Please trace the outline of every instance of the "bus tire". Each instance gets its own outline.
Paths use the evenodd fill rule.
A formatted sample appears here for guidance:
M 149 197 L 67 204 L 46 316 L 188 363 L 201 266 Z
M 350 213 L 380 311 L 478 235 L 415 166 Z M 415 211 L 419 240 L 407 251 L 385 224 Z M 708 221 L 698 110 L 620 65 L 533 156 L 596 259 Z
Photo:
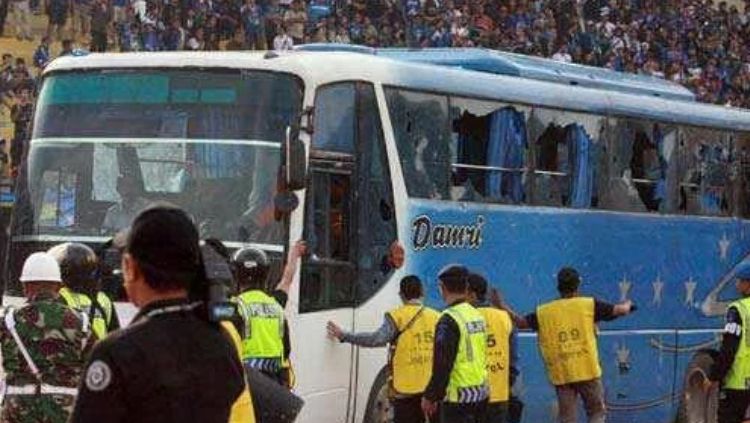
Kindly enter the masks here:
M 370 393 L 368 399 L 365 415 L 364 423 L 392 423 L 393 416 L 389 399 L 388 369 L 384 367 L 378 374 L 374 382 Z
M 715 389 L 708 393 L 704 392 L 703 384 L 708 374 L 713 363 L 716 352 L 712 350 L 703 350 L 694 354 L 686 370 L 684 380 L 684 388 L 680 397 L 676 423 L 717 423 L 718 399 L 718 389 Z

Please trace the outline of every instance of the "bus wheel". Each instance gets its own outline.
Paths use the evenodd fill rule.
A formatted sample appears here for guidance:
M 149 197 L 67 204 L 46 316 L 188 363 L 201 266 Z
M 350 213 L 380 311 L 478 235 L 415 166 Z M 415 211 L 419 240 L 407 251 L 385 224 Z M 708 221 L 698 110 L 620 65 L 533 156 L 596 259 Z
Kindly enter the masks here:
M 388 396 L 389 390 L 387 368 L 383 368 L 379 373 L 374 382 L 368 399 L 367 410 L 366 408 L 364 423 L 391 423 L 393 420 L 392 410 Z
M 710 350 L 696 352 L 687 368 L 684 381 L 684 389 L 680 399 L 676 423 L 717 423 L 718 398 L 718 393 L 716 389 L 708 393 L 704 391 L 703 384 L 714 361 L 714 356 L 717 352 Z

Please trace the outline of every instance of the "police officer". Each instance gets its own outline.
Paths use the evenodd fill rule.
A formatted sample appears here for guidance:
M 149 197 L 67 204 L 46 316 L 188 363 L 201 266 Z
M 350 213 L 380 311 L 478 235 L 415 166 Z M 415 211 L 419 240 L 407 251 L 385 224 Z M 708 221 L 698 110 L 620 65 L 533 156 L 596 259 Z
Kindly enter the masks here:
M 64 299 L 68 306 L 83 314 L 87 315 L 91 323 L 93 332 L 99 340 L 104 339 L 108 333 L 119 328 L 119 320 L 113 303 L 107 295 L 99 290 L 98 271 L 98 259 L 93 250 L 84 244 L 76 243 L 65 243 L 52 247 L 48 252 L 59 262 L 64 285 L 60 292 L 60 296 Z
M 423 305 L 423 284 L 417 276 L 411 275 L 403 278 L 400 282 L 400 295 L 403 305 L 386 313 L 383 323 L 375 333 L 346 333 L 333 322 L 328 322 L 328 334 L 341 342 L 345 342 L 365 347 L 379 347 L 389 344 L 390 398 L 394 413 L 393 423 L 420 423 L 424 421 L 424 415 L 421 409 L 420 401 L 431 375 L 434 333 L 439 314 L 430 308 Z
M 80 317 L 59 299 L 58 292 L 62 284 L 58 264 L 49 254 L 40 252 L 30 255 L 25 261 L 20 278 L 28 303 L 19 309 L 8 308 L 4 310 L 0 324 L 0 347 L 2 351 L 2 365 L 5 371 L 6 389 L 0 420 L 4 423 L 66 422 L 71 413 L 86 355 L 93 346 L 94 340 L 87 328 L 88 322 Z
M 260 371 L 281 384 L 289 387 L 293 384 L 289 359 L 291 348 L 288 328 L 284 316 L 284 308 L 288 299 L 288 294 L 300 257 L 306 252 L 306 244 L 300 240 L 291 249 L 281 280 L 274 291 L 269 295 L 265 290 L 270 268 L 268 257 L 262 250 L 251 248 L 239 249 L 232 257 L 235 276 L 241 292 L 234 300 L 238 305 L 239 313 L 242 317 L 244 325 L 240 330 L 243 334 L 243 362 L 246 367 Z
M 191 299 L 190 288 L 201 287 L 206 283 L 197 230 L 186 212 L 170 206 L 158 205 L 142 212 L 136 217 L 126 238 L 122 259 L 124 287 L 130 301 L 140 309 L 130 325 L 99 342 L 94 348 L 87 366 L 71 421 L 75 423 L 105 422 L 226 423 L 230 417 L 230 411 L 245 389 L 244 372 L 235 348 L 220 326 L 208 320 L 204 302 Z
M 438 404 L 442 401 L 440 414 L 442 423 L 484 423 L 486 418 L 486 409 L 489 392 L 486 365 L 486 351 L 487 337 L 485 321 L 480 312 L 469 303 L 467 293 L 469 272 L 464 266 L 451 265 L 440 272 L 438 278 L 441 295 L 448 307 L 442 314 L 436 326 L 432 375 L 422 400 L 422 408 L 425 415 L 429 418 L 436 415 Z
M 471 273 L 468 278 L 469 296 L 473 305 L 478 309 L 485 319 L 487 332 L 487 366 L 490 395 L 487 410 L 487 423 L 506 423 L 508 419 L 509 404 L 511 389 L 518 373 L 516 365 L 517 337 L 510 314 L 506 311 L 490 306 L 487 298 L 488 282 L 481 274 Z
M 721 390 L 719 402 L 718 423 L 738 423 L 743 422 L 750 403 L 750 348 L 746 337 L 747 331 L 745 326 L 750 320 L 750 263 L 742 262 L 736 272 L 736 288 L 741 298 L 731 303 L 726 313 L 726 322 L 721 346 L 717 357 L 708 376 L 706 389 L 711 388 L 721 383 Z
M 559 419 L 561 423 L 577 423 L 577 397 L 582 397 L 589 423 L 604 423 L 606 416 L 603 386 L 601 380 L 602 373 L 599 361 L 595 323 L 601 321 L 610 321 L 630 313 L 634 309 L 630 300 L 614 305 L 579 295 L 580 277 L 575 269 L 566 266 L 558 272 L 556 285 L 561 298 L 539 306 L 535 312 L 522 317 L 514 316 L 518 328 L 529 328 L 538 332 L 538 343 L 551 382 L 555 387 L 558 400 Z

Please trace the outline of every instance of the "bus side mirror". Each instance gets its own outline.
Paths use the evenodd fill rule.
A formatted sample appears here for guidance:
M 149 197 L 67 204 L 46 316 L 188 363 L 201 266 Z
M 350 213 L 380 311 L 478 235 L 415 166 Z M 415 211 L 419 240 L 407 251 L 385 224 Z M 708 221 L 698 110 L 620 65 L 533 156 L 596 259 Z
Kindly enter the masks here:
M 305 146 L 300 137 L 299 125 L 289 125 L 286 130 L 286 134 L 284 144 L 284 175 L 286 188 L 290 191 L 296 191 L 304 188 L 307 177 L 307 170 Z

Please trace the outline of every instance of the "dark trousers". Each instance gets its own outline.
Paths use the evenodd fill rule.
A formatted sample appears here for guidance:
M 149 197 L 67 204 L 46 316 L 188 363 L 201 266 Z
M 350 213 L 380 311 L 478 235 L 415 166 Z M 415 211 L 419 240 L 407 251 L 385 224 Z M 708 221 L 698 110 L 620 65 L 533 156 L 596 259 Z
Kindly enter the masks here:
M 27 129 L 29 125 L 29 121 L 18 121 L 14 123 L 15 125 L 14 136 L 10 146 L 11 163 L 13 167 L 20 167 L 26 152 L 27 145 L 29 141 L 29 135 Z
M 421 395 L 406 397 L 390 399 L 393 409 L 393 417 L 394 415 L 393 423 L 424 423 L 425 419 L 421 407 Z
M 442 403 L 440 412 L 441 418 L 441 423 L 486 423 L 487 401 L 475 403 L 466 403 L 462 404 L 458 403 Z
M 559 423 L 574 423 L 578 422 L 577 414 L 578 406 L 578 396 L 582 398 L 589 423 L 604 423 L 606 419 L 606 408 L 605 404 L 603 386 L 600 378 L 591 380 L 555 386 L 557 395 L 559 412 L 558 419 Z
M 92 39 L 91 40 L 91 50 L 94 52 L 106 52 L 107 48 L 107 32 L 92 31 L 91 34 Z
M 725 389 L 720 392 L 718 415 L 718 423 L 740 423 L 744 421 L 748 408 L 750 405 L 750 391 L 746 390 L 737 390 Z
M 508 416 L 509 404 L 507 401 L 497 402 L 487 404 L 486 423 L 508 423 Z

